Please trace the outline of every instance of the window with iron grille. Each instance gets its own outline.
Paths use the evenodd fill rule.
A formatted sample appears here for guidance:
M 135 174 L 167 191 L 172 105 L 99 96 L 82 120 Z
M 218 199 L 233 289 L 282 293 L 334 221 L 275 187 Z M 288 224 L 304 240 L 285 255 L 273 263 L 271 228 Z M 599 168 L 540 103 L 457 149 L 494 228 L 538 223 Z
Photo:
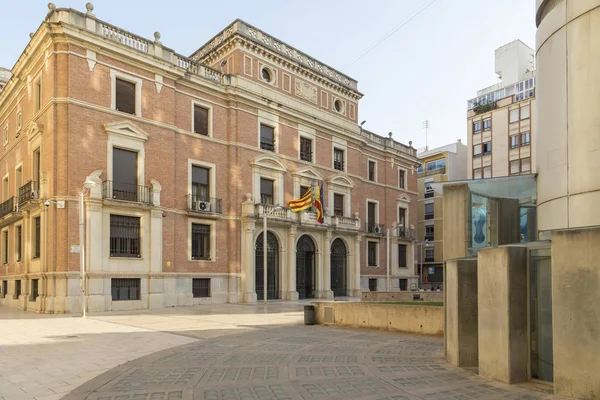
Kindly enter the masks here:
M 32 279 L 32 284 L 31 301 L 35 301 L 39 295 L 39 291 L 38 293 L 39 287 L 39 279 Z
M 300 159 L 306 161 L 312 162 L 312 140 L 307 138 L 301 137 L 300 140 Z
M 368 266 L 377 266 L 377 242 L 368 242 Z
M 20 262 L 22 258 L 22 227 L 23 226 L 19 225 L 16 228 L 16 262 Z
M 403 170 L 399 170 L 399 188 L 404 189 L 405 187 L 405 171 Z
M 408 286 L 408 280 L 406 279 L 399 279 L 399 289 L 402 291 L 406 291 Z
M 274 181 L 264 178 L 260 178 L 261 200 L 261 204 L 272 205 L 274 204 L 274 200 L 273 196 L 274 190 Z
M 375 292 L 373 291 L 377 291 L 377 279 L 371 279 L 373 278 L 369 279 L 369 290 Z
M 275 151 L 274 134 L 274 128 L 270 126 L 261 124 L 260 127 L 260 148 L 266 150 L 271 151 Z
M 211 296 L 210 291 L 211 278 L 192 278 L 192 290 L 194 298 L 205 298 Z
M 115 90 L 116 90 L 115 96 L 115 100 L 116 110 L 127 113 L 131 114 L 135 114 L 135 106 L 136 102 L 135 95 L 135 83 L 129 82 L 122 79 L 116 78 Z
M 37 259 L 38 258 L 40 257 L 41 251 L 41 218 L 42 217 L 38 216 L 34 218 L 34 251 L 33 258 Z
M 334 194 L 334 215 L 337 216 L 344 216 L 344 195 L 336 194 Z
M 191 253 L 192 260 L 210 260 L 210 225 L 198 224 L 192 224 L 192 255 Z
M 373 161 L 369 161 L 368 164 L 368 179 L 373 182 L 376 181 L 376 163 Z
M 407 266 L 407 246 L 403 244 L 398 244 L 398 267 L 401 268 L 406 268 Z
M 426 226 L 425 227 L 425 238 L 426 240 L 433 241 L 434 239 L 434 225 L 428 225 Z
M 205 108 L 198 105 L 194 105 L 194 132 L 203 135 L 208 136 L 209 128 L 208 130 L 209 118 L 209 109 Z
M 9 255 L 8 257 L 9 251 L 9 233 L 6 229 L 3 233 L 3 262 L 4 264 L 8 264 L 9 260 Z
M 15 291 L 14 298 L 17 299 L 20 297 L 21 293 L 21 280 L 16 280 L 15 283 Z
M 334 169 L 342 171 L 344 171 L 344 151 L 338 148 L 334 149 Z
M 110 257 L 129 257 L 133 258 L 140 257 L 140 218 L 136 217 L 119 215 L 110 215 Z
M 112 301 L 140 300 L 140 278 L 111 278 L 111 287 Z

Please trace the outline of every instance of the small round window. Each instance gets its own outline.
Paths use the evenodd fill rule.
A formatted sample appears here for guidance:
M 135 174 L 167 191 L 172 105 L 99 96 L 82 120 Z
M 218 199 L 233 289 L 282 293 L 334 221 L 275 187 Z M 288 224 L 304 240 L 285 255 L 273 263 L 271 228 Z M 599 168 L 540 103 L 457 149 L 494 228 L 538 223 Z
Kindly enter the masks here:
M 343 112 L 343 103 L 339 100 L 336 99 L 334 102 L 334 107 L 335 111 L 340 112 L 340 113 Z
M 271 82 L 272 80 L 272 73 L 270 69 L 266 67 L 263 67 L 261 70 L 261 76 L 263 80 L 267 82 Z

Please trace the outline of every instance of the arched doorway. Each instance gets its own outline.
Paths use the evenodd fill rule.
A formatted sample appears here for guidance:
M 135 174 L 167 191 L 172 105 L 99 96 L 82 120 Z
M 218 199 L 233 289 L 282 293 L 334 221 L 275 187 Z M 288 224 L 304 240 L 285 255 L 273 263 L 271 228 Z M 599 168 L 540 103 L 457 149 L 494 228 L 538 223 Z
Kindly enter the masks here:
M 315 297 L 315 291 L 316 287 L 315 282 L 316 273 L 315 256 L 315 245 L 313 240 L 307 235 L 303 235 L 297 242 L 296 251 L 296 278 L 297 290 L 300 299 L 313 298 Z
M 331 258 L 330 262 L 331 268 L 331 289 L 333 292 L 334 296 L 347 296 L 347 251 L 345 243 L 340 238 L 334 240 L 331 246 Z
M 279 243 L 274 233 L 268 232 L 267 237 L 267 299 L 280 299 L 279 282 Z M 255 265 L 255 287 L 258 300 L 264 300 L 264 248 L 263 233 L 260 233 L 256 240 Z

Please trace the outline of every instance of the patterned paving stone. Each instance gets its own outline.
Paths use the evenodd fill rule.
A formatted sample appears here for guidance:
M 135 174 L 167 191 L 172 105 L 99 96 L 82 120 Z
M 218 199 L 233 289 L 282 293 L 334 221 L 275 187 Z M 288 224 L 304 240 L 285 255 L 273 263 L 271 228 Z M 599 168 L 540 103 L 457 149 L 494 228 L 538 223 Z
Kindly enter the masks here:
M 195 399 L 200 400 L 284 400 L 290 400 L 294 399 L 293 395 L 282 385 L 258 385 L 260 386 L 244 387 L 218 388 L 204 388 L 200 390 L 197 390 L 197 394 L 195 394 Z
M 201 382 L 209 384 L 216 382 L 228 382 L 251 381 L 256 381 L 277 380 L 286 374 L 281 372 L 281 369 L 277 367 L 215 367 L 206 372 Z
M 295 357 L 294 361 L 298 364 L 302 364 L 325 363 L 329 364 L 333 363 L 338 364 L 359 363 L 359 357 L 351 355 L 302 355 Z
M 344 376 L 364 376 L 368 374 L 360 365 L 351 365 L 349 366 L 298 366 L 292 369 L 292 373 L 291 375 L 292 379 L 315 378 L 346 377 Z
M 183 390 L 176 390 L 174 391 L 163 391 L 141 392 L 126 394 L 122 393 L 114 394 L 93 394 L 89 397 L 86 398 L 89 400 L 183 400 L 185 399 Z
M 223 364 L 249 365 L 256 364 L 280 364 L 285 362 L 290 358 L 290 354 L 273 353 L 275 354 L 232 354 L 224 358 L 221 362 Z
M 306 394 L 302 396 L 305 398 L 326 399 L 337 399 L 356 398 L 362 396 L 366 396 L 381 393 L 392 393 L 398 390 L 394 387 L 376 378 L 371 377 L 367 378 L 357 378 L 341 380 L 332 380 L 320 382 L 303 383 L 299 385 Z
M 420 357 L 397 356 L 373 355 L 371 356 L 367 356 L 366 360 L 375 363 L 389 363 L 398 365 L 423 364 L 431 364 L 442 363 L 446 361 L 442 358 Z
M 153 387 L 185 386 L 190 387 L 196 384 L 206 369 L 200 368 L 133 368 L 128 371 L 101 389 L 104 390 L 129 390 Z
M 170 354 L 156 360 L 155 363 L 162 364 L 167 364 L 172 363 L 181 364 L 182 362 L 199 364 L 210 363 L 223 356 L 223 353 L 210 353 L 198 351 L 178 351 Z
M 392 374 L 412 372 L 425 372 L 444 371 L 447 369 L 437 364 L 432 364 L 430 365 L 384 365 L 376 367 L 377 372 L 383 374 Z
M 438 387 L 453 383 L 459 383 L 468 382 L 470 377 L 468 376 L 455 373 L 442 374 L 438 373 L 430 373 L 425 375 L 408 377 L 394 378 L 393 381 L 395 385 L 402 388 L 409 387 Z

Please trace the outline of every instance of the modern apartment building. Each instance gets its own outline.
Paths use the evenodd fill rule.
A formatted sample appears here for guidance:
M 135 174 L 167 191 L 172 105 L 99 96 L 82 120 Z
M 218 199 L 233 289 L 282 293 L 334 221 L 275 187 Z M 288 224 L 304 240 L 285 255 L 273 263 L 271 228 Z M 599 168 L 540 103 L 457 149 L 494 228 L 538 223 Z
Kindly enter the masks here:
M 496 72 L 501 82 L 477 92 L 477 97 L 468 101 L 467 123 L 468 161 L 468 179 L 476 179 L 535 173 L 536 154 L 534 145 L 536 129 L 535 116 L 535 88 L 534 51 L 522 42 L 517 40 L 498 48 L 495 52 Z
M 243 21 L 237 19 L 187 58 L 162 44 L 158 31 L 151 41 L 97 19 L 89 2 L 85 13 L 49 5 L 49 12 L 11 71 L 12 75 L 0 96 L 0 126 L 2 130 L 0 230 L 0 303 L 43 312 L 80 312 L 83 292 L 90 311 L 182 306 L 210 302 L 254 302 L 262 299 L 264 288 L 263 251 L 267 248 L 267 299 L 329 298 L 359 294 L 361 290 L 385 290 L 387 277 L 392 288 L 407 287 L 417 279 L 414 267 L 414 228 L 417 218 L 417 156 L 414 148 L 364 130 L 357 123 L 360 94 L 355 80 Z M 284 206 L 318 180 L 324 182 L 325 221 L 321 225 L 313 211 L 294 213 Z M 79 243 L 79 196 L 84 192 L 85 242 Z M 83 249 L 86 275 L 81 289 L 80 259 Z M 268 230 L 264 244 L 262 222 L 268 215 Z M 389 248 L 385 237 L 390 230 Z
M 423 272 L 420 282 L 420 287 L 443 282 L 443 235 L 444 223 L 442 194 L 434 191 L 431 183 L 463 180 L 467 178 L 467 147 L 459 140 L 454 143 L 432 149 L 424 149 L 416 154 L 422 163 L 418 168 L 418 202 L 417 259 L 419 266 L 418 270 Z

